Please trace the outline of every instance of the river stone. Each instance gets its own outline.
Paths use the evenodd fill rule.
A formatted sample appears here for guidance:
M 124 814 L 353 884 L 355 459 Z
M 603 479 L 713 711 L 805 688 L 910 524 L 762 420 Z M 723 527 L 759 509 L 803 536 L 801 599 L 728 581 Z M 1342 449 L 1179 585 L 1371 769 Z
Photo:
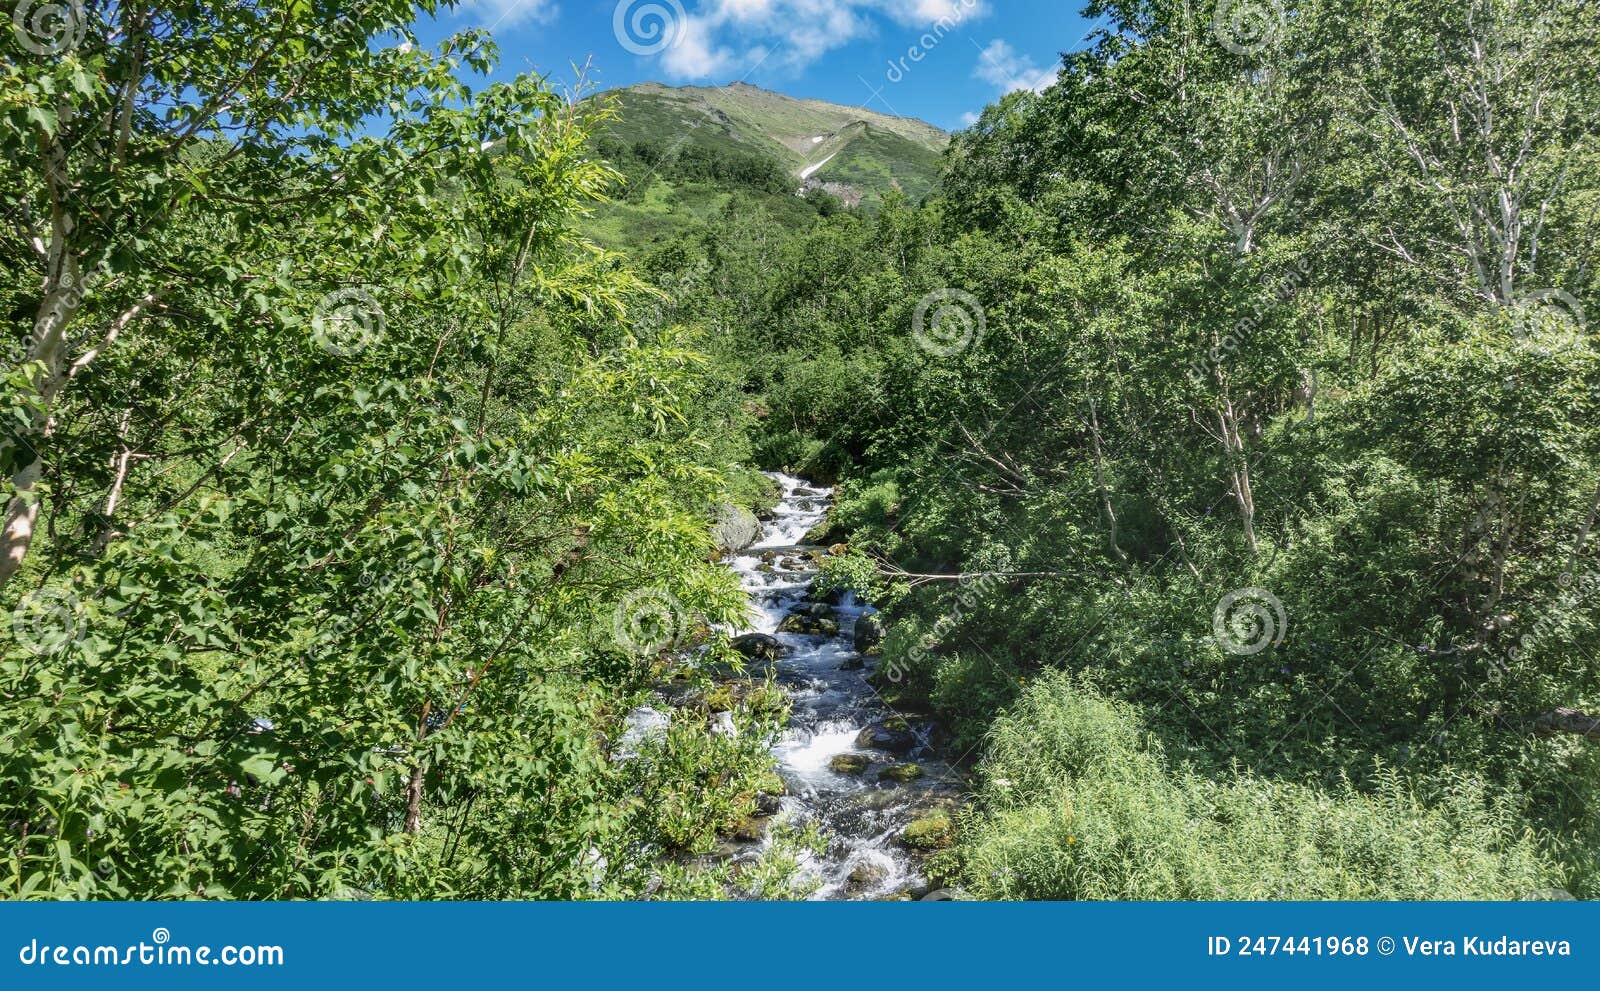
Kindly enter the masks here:
M 908 754 L 918 746 L 918 740 L 904 721 L 898 718 L 875 723 L 862 730 L 856 739 L 855 744 L 858 748 L 883 750 L 898 754 Z
M 727 504 L 717 507 L 717 516 L 712 531 L 717 549 L 725 553 L 737 553 L 750 547 L 759 537 L 761 530 L 760 523 L 753 512 L 745 507 Z
M 808 624 L 804 616 L 797 614 L 792 614 L 784 619 L 778 628 L 778 632 L 785 633 L 802 634 L 808 632 Z
M 881 770 L 878 776 L 880 780 L 908 783 L 923 777 L 925 772 L 921 766 L 914 763 L 902 763 L 889 766 Z
M 915 820 L 906 826 L 897 839 L 902 845 L 915 850 L 928 851 L 943 849 L 951 845 L 953 841 L 954 827 L 948 816 L 943 813 L 937 813 Z
M 838 670 L 846 672 L 863 670 L 865 666 L 865 662 L 863 658 L 858 655 L 850 658 L 845 661 L 839 666 Z
M 859 652 L 865 654 L 876 650 L 880 646 L 885 634 L 884 626 L 877 614 L 864 614 L 858 618 L 855 624 L 853 639 L 855 649 Z
M 870 888 L 879 884 L 888 877 L 888 869 L 882 865 L 868 862 L 858 864 L 852 869 L 847 878 L 847 882 L 853 890 L 858 891 Z
M 781 642 L 769 634 L 753 633 L 734 638 L 730 646 L 747 658 L 776 661 L 782 653 Z
M 865 772 L 871 762 L 866 756 L 858 754 L 840 754 L 831 759 L 829 763 L 830 769 L 837 773 L 848 775 L 859 775 Z

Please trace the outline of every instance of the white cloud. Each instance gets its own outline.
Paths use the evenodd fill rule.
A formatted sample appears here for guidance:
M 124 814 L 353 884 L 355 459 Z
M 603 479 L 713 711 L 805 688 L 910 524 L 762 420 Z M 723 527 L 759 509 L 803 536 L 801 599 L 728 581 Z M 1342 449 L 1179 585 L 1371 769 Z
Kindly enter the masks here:
M 555 0 L 467 0 L 470 9 L 482 12 L 481 19 L 485 26 L 506 28 L 530 22 L 547 22 L 554 19 L 558 11 Z
M 716 28 L 704 18 L 690 16 L 680 24 L 677 41 L 660 54 L 667 72 L 674 77 L 700 79 L 722 74 L 732 65 L 741 60 L 731 49 L 717 45 L 715 40 Z
M 984 49 L 974 72 L 975 77 L 993 84 L 1004 94 L 1019 90 L 1041 91 L 1054 83 L 1057 77 L 1057 69 L 1053 67 L 1041 69 L 1030 56 L 1019 53 L 1006 41 L 997 39 Z
M 678 40 L 660 55 L 665 72 L 676 80 L 707 80 L 736 71 L 747 71 L 759 64 L 800 71 L 835 49 L 880 32 L 880 23 L 886 21 L 906 30 L 907 39 L 886 46 L 898 52 L 942 20 L 959 25 L 983 15 L 989 0 L 702 0 L 692 5 L 684 0 L 685 15 Z M 476 0 L 480 2 L 511 4 L 516 0 Z M 529 0 L 543 5 L 554 0 Z M 649 0 L 629 0 L 637 6 Z
M 960 116 L 960 122 L 963 127 L 970 127 L 978 122 L 982 116 L 978 113 L 969 111 L 964 113 Z

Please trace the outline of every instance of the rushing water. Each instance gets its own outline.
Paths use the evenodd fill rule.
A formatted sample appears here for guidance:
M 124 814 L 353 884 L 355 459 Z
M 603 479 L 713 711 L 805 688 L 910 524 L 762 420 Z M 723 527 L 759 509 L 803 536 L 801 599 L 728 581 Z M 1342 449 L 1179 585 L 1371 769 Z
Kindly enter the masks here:
M 774 752 L 790 794 L 783 799 L 780 817 L 795 824 L 816 823 L 830 842 L 826 853 L 805 866 L 821 882 L 816 897 L 825 899 L 876 898 L 914 893 L 925 884 L 914 855 L 896 841 L 906 823 L 953 796 L 952 768 L 940 761 L 929 744 L 929 727 L 912 719 L 910 725 L 918 740 L 907 755 L 856 746 L 861 730 L 895 716 L 868 680 L 878 659 L 859 656 L 852 645 L 855 623 L 870 610 L 847 595 L 822 618 L 838 623 L 838 634 L 776 632 L 790 614 L 811 609 L 821 599 L 811 595 L 816 572 L 815 549 L 801 545 L 804 536 L 824 518 L 831 504 L 832 492 L 787 475 L 773 476 L 783 487 L 783 497 L 757 543 L 731 560 L 754 604 L 752 632 L 775 635 L 785 650 L 774 666 L 777 680 L 792 698 L 792 716 Z M 884 767 L 915 762 L 924 772 L 920 779 L 904 783 L 879 778 Z M 862 774 L 841 773 L 829 767 L 833 757 L 852 753 L 872 760 Z

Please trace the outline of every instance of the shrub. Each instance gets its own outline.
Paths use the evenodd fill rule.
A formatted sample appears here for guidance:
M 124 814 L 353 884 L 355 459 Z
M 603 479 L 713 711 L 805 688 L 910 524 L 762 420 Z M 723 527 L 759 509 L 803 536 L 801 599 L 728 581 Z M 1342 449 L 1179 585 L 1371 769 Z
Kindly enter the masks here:
M 1371 792 L 1359 792 L 1346 784 L 1330 791 L 1236 772 L 1214 780 L 1170 763 L 1146 734 L 1134 708 L 1089 693 L 1059 673 L 1030 686 L 1015 709 L 996 722 L 982 766 L 983 792 L 963 821 L 959 845 L 947 858 L 946 866 L 975 897 L 1020 899 L 1514 899 L 1558 884 L 1556 868 L 1538 853 L 1529 835 L 1512 830 L 1509 816 L 1472 783 L 1458 782 L 1435 804 L 1420 803 L 1396 772 L 1380 769 Z

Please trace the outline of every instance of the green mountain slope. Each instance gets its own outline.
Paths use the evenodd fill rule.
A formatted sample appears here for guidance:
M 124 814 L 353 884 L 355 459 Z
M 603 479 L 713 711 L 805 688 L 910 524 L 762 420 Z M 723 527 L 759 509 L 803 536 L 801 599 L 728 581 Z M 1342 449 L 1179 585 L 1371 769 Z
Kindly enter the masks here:
M 798 99 L 742 83 L 724 87 L 673 87 L 650 82 L 597 95 L 617 114 L 597 140 L 598 152 L 628 177 L 617 203 L 602 207 L 590 225 L 592 235 L 610 247 L 643 247 L 731 210 L 762 209 L 797 225 L 840 207 L 871 209 L 894 191 L 918 201 L 932 189 L 950 135 L 924 122 L 808 99 Z

